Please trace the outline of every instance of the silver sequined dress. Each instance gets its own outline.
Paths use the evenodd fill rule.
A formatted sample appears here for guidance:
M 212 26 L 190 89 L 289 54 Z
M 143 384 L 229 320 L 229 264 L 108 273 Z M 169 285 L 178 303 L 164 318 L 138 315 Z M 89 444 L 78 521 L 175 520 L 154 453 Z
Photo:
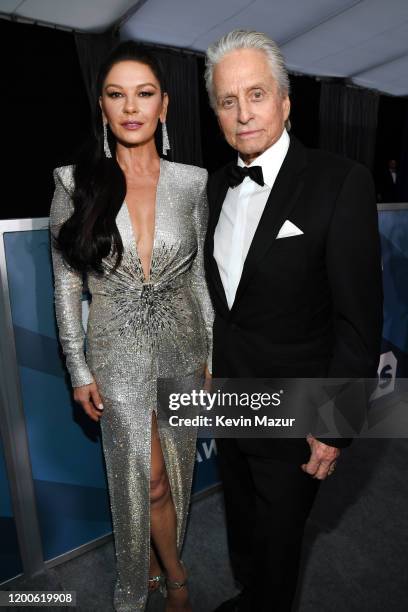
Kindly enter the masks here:
M 200 168 L 161 160 L 156 199 L 155 229 L 149 283 L 145 280 L 126 203 L 120 208 L 116 221 L 124 246 L 123 260 L 115 272 L 112 257 L 104 259 L 104 275 L 88 274 L 88 287 L 92 296 L 87 329 L 85 354 L 81 302 L 83 276 L 68 267 L 57 250 L 52 246 L 55 286 L 55 304 L 60 339 L 73 386 L 81 386 L 96 380 L 105 409 L 101 421 L 103 449 L 107 470 L 118 569 L 113 603 L 117 611 L 143 610 L 146 604 L 150 545 L 150 466 L 152 410 L 156 410 L 157 377 L 184 377 L 201 372 L 211 353 L 212 308 L 204 277 L 203 247 L 207 218 L 207 206 L 205 192 L 207 172 Z M 196 432 L 184 428 L 161 428 L 159 420 L 159 433 L 177 516 L 177 542 L 180 550 L 183 540 L 190 497 L 191 481 L 195 457 Z M 57 235 L 61 224 L 72 214 L 73 166 L 67 166 L 54 170 L 56 188 L 50 212 L 51 234 Z

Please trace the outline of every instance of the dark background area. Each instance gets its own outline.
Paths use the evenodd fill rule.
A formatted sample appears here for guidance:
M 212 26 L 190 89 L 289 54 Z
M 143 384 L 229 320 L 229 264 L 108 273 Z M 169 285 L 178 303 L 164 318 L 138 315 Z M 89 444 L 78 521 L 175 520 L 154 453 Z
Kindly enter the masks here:
M 378 189 L 381 191 L 381 186 L 387 166 L 387 161 L 394 158 L 397 162 L 397 166 L 400 172 L 405 174 L 404 181 L 401 181 L 401 188 L 406 194 L 407 190 L 406 187 L 408 179 L 408 160 L 407 156 L 408 142 L 408 99 L 382 95 L 379 101 L 377 135 L 375 155 L 374 175 Z M 400 198 L 406 201 L 406 198 Z
M 90 110 L 78 60 L 73 33 L 55 29 L 0 20 L 0 45 L 3 62 L 3 122 L 5 163 L 3 167 L 4 194 L 0 218 L 47 217 L 54 188 L 52 174 L 52 168 L 74 162 L 77 151 L 86 138 L 90 129 Z M 408 135 L 408 99 L 381 95 L 379 104 L 374 173 L 379 181 L 389 158 L 395 158 L 399 163 L 403 147 L 403 129 Z M 291 115 L 292 131 L 306 146 L 317 147 L 319 140 L 319 107 L 321 82 L 314 77 L 291 75 Z M 203 79 L 199 78 L 199 95 L 203 165 L 211 172 L 234 157 L 234 153 L 223 140 L 213 111 L 209 108 Z M 198 57 L 199 76 L 204 72 L 204 58 Z
M 54 186 L 52 174 L 53 168 L 72 162 L 76 150 L 84 140 L 90 127 L 90 109 L 79 66 L 74 38 L 71 33 L 49 28 L 0 20 L 0 45 L 3 71 L 2 128 L 5 132 L 4 144 L 5 162 L 3 166 L 3 199 L 1 209 L 1 218 L 16 218 L 48 216 Z

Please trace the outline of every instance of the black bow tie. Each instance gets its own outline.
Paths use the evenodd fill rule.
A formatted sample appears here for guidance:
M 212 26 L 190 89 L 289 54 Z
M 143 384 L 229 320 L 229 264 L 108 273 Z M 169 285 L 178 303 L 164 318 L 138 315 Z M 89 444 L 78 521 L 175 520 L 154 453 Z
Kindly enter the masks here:
M 254 181 L 261 186 L 265 185 L 264 184 L 262 168 L 261 166 L 242 167 L 237 165 L 228 167 L 227 179 L 230 187 L 235 187 L 243 181 L 245 177 L 249 177 Z

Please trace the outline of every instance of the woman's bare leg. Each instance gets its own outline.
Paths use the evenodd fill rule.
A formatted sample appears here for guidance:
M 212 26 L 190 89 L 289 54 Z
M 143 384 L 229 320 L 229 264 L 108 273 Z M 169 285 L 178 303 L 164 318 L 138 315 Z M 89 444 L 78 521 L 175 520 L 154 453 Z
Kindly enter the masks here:
M 151 505 L 151 532 L 153 541 L 164 568 L 169 581 L 185 582 L 186 577 L 185 570 L 179 561 L 177 547 L 177 523 L 176 514 L 172 498 L 158 431 L 156 417 L 153 412 L 152 419 L 151 459 L 150 501 Z M 192 608 L 189 602 L 187 587 L 185 586 L 179 589 L 168 589 L 168 594 L 166 606 L 166 612 L 191 612 Z

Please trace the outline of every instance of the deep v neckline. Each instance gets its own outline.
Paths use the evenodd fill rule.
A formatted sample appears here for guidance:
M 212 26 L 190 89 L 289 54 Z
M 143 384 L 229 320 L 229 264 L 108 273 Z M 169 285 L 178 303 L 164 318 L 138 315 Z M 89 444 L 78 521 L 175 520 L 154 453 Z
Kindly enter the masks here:
M 124 200 L 123 205 L 125 209 L 130 227 L 133 246 L 138 263 L 142 272 L 143 284 L 151 283 L 153 257 L 156 244 L 157 230 L 158 204 L 160 200 L 159 195 L 159 189 L 161 181 L 163 168 L 163 160 L 160 158 L 159 174 L 156 186 L 156 190 L 154 208 L 154 217 L 153 238 L 148 273 L 148 277 L 146 277 L 138 250 L 135 230 L 130 213 L 126 200 Z

